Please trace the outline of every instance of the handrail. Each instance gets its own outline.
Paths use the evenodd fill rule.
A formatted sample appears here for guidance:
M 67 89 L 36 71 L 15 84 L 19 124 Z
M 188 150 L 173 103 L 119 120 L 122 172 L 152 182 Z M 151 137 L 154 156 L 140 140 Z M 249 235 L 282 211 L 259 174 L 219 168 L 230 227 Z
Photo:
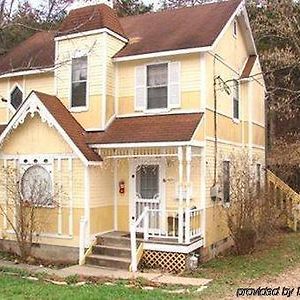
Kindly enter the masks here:
M 136 221 L 134 217 L 132 217 L 132 221 L 130 225 L 130 231 L 131 251 L 131 271 L 136 273 L 137 269 L 137 249 L 136 234 L 136 230 L 137 228 L 142 222 L 144 219 L 144 240 L 148 240 L 149 219 L 149 208 L 146 206 L 141 214 Z
M 268 170 L 267 171 L 267 175 L 268 181 L 272 182 L 273 183 L 278 186 L 287 193 L 295 200 L 297 199 L 297 204 L 299 204 L 300 202 L 300 194 L 299 194 L 295 191 L 288 185 L 273 173 L 272 171 Z

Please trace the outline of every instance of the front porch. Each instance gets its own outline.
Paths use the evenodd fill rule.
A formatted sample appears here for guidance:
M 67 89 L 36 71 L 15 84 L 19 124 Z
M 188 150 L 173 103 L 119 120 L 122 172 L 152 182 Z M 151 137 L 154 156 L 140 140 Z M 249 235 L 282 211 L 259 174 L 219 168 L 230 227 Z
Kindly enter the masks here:
M 203 147 L 189 143 L 175 145 L 154 145 L 150 147 L 135 147 L 121 148 L 111 147 L 101 148 L 99 153 L 104 160 L 104 168 L 113 170 L 114 186 L 114 198 L 113 203 L 114 229 L 97 237 L 97 243 L 99 247 L 99 239 L 114 236 L 125 242 L 126 250 L 130 249 L 130 269 L 135 272 L 143 253 L 151 252 L 183 254 L 184 260 L 188 254 L 198 249 L 204 245 L 205 219 L 204 211 L 205 205 L 205 179 L 204 175 L 205 161 Z M 89 254 L 93 253 L 91 248 Z

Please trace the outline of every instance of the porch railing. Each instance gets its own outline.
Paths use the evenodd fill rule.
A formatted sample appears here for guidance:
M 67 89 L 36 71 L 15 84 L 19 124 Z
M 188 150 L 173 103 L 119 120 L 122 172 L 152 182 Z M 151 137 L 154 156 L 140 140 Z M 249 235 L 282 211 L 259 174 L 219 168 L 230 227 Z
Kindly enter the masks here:
M 203 212 L 203 209 L 188 209 L 190 208 L 174 210 L 150 209 L 146 206 L 143 211 L 137 219 L 133 218 L 130 228 L 131 246 L 131 269 L 134 273 L 137 269 L 137 245 L 136 234 L 139 228 L 143 230 L 143 240 L 148 241 L 149 239 L 159 241 L 168 240 L 168 241 L 180 244 L 189 244 L 202 235 L 201 224 L 201 216 Z

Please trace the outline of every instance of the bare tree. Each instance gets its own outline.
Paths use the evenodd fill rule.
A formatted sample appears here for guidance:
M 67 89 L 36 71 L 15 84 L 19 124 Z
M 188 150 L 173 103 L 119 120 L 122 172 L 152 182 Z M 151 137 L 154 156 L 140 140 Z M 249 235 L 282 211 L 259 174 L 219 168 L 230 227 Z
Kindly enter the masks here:
M 227 180 L 228 188 L 224 179 L 224 166 L 221 167 L 221 174 L 220 181 L 223 185 L 223 189 L 228 190 L 228 200 L 225 206 L 226 214 L 226 222 L 238 254 L 245 254 L 253 251 L 257 242 L 262 240 L 266 236 L 273 233 L 277 229 L 281 223 L 284 212 L 281 206 L 277 205 L 274 196 L 269 193 L 268 189 L 264 184 L 262 173 L 258 177 L 256 165 L 259 165 L 256 158 L 251 159 L 247 150 L 239 153 L 232 153 L 229 158 L 228 163 L 229 172 L 227 176 Z
M 161 9 L 173 9 L 183 7 L 188 7 L 206 3 L 215 2 L 219 2 L 223 0 L 164 0 L 162 1 L 161 2 Z
M 54 192 L 49 175 L 43 167 L 37 165 L 29 167 L 21 177 L 18 168 L 6 167 L 2 169 L 1 178 L 1 184 L 6 200 L 0 204 L 0 212 L 3 217 L 6 228 L 4 230 L 10 229 L 14 233 L 21 258 L 25 260 L 30 257 L 33 243 L 38 241 L 40 234 L 45 231 L 48 224 L 50 214 L 45 211 L 47 209 L 53 209 L 57 208 L 58 204 L 55 200 L 58 191 Z

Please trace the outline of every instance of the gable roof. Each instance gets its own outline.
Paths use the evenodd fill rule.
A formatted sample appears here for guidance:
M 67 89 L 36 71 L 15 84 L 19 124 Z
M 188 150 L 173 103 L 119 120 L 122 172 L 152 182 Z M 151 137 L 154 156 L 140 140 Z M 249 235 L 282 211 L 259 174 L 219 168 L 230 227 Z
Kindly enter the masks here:
M 145 14 L 130 17 L 118 18 L 114 10 L 104 4 L 94 5 L 76 9 L 71 11 L 61 25 L 59 31 L 56 35 L 60 36 L 66 34 L 84 32 L 97 29 L 107 28 L 130 40 L 115 56 L 116 58 L 172 50 L 188 49 L 212 46 L 234 13 L 242 2 L 242 0 L 229 0 L 227 1 L 199 5 L 192 7 L 184 8 Z M 54 66 L 55 48 L 55 33 L 52 31 L 42 31 L 37 33 L 12 49 L 6 55 L 0 56 L 0 75 L 11 72 L 48 68 Z
M 100 161 L 102 160 L 100 156 L 86 144 L 85 139 L 85 130 L 77 121 L 59 99 L 55 96 L 49 95 L 41 92 L 33 91 L 55 119 L 62 128 L 78 148 L 82 153 L 88 161 Z
M 98 4 L 75 9 L 70 11 L 68 15 L 62 23 L 59 29 L 57 36 L 82 32 L 103 28 L 107 28 L 124 37 L 126 36 L 120 23 L 115 10 L 104 4 Z
M 29 38 L 12 49 L 6 54 L 0 57 L 0 75 L 10 72 L 15 72 L 19 71 L 30 70 L 53 67 L 54 63 L 55 48 L 54 37 L 54 31 L 42 31 L 36 33 Z
M 211 46 L 217 38 L 233 14 L 241 3 L 241 0 L 231 0 L 227 1 L 200 5 L 192 7 L 175 9 L 123 18 L 119 19 L 125 32 L 129 39 L 129 43 L 114 57 L 120 57 L 158 52 L 163 51 L 196 48 Z
M 107 131 L 93 132 L 86 132 L 86 142 L 89 144 L 105 144 L 126 143 L 161 142 L 173 142 L 190 141 L 196 129 L 202 118 L 203 114 L 201 113 L 189 113 L 185 114 L 174 114 L 164 115 L 142 116 L 134 117 L 116 118 L 106 130 Z
M 44 118 L 49 124 L 53 124 L 67 142 L 85 163 L 94 162 L 99 162 L 102 160 L 100 156 L 87 145 L 85 141 L 85 130 L 76 120 L 57 97 L 35 91 L 32 91 L 25 101 L 21 105 L 5 127 L 0 136 L 0 142 L 1 144 L 11 130 L 13 130 L 19 124 L 24 122 L 24 120 L 28 113 L 35 113 L 37 110 L 43 120 Z

